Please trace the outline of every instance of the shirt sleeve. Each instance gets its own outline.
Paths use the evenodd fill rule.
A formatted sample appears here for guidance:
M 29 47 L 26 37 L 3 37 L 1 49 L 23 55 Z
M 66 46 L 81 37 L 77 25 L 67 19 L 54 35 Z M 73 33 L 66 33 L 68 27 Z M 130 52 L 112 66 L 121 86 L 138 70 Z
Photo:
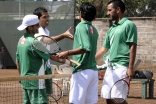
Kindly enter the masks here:
M 51 55 L 50 54 L 38 51 L 37 49 L 33 47 L 33 52 L 32 49 L 30 49 L 31 53 L 32 51 L 34 56 L 36 56 L 40 57 L 46 61 L 50 58 Z
M 107 33 L 106 37 L 103 43 L 103 47 L 108 48 L 109 50 L 110 46 L 110 36 L 109 35 L 110 29 Z
M 127 38 L 126 42 L 132 42 L 136 44 L 137 44 L 137 29 L 135 24 L 131 22 L 132 23 L 130 23 L 126 26 L 126 30 Z
M 16 56 L 16 62 L 19 62 L 19 56 L 18 51 L 17 49 Z

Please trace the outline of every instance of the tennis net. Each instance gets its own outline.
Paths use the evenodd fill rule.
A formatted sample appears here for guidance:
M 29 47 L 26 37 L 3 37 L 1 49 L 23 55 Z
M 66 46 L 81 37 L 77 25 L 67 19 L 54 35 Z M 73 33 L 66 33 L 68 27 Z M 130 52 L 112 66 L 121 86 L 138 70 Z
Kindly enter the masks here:
M 26 87 L 30 89 L 36 88 L 37 85 L 40 88 L 44 87 L 44 82 L 46 85 L 46 81 L 45 79 L 48 79 L 52 81 L 52 86 L 50 90 L 49 88 L 49 93 L 51 89 L 51 94 L 49 94 L 48 99 L 49 103 L 47 104 L 67 104 L 68 102 L 68 96 L 67 96 L 69 92 L 69 83 L 68 83 L 70 79 L 71 75 L 72 74 L 55 74 L 51 75 L 47 75 L 33 76 L 13 77 L 6 77 L 0 78 L 0 104 L 23 104 L 23 91 L 22 87 Z M 59 103 L 59 102 L 63 102 L 64 103 Z M 45 80 L 45 82 L 43 81 Z M 22 86 L 23 84 L 24 86 Z
M 35 76 L 17 77 L 6 77 L 0 78 L 0 104 L 23 104 L 23 93 L 21 83 L 19 83 L 19 81 L 22 82 L 23 80 L 23 83 L 28 80 L 29 81 L 33 81 L 41 79 L 51 79 L 52 77 L 52 81 L 58 85 L 61 89 L 62 93 L 61 94 L 61 99 L 57 98 L 60 95 L 59 88 L 55 87 L 54 88 L 55 84 L 52 86 L 52 96 L 56 97 L 54 98 L 60 99 L 56 102 L 51 96 L 51 98 L 47 97 L 49 98 L 49 103 L 47 104 L 69 104 L 68 100 L 69 98 L 69 87 L 71 74 L 55 74 L 51 75 Z M 147 90 L 146 95 L 147 93 L 147 97 L 146 99 L 142 98 L 143 93 L 146 93 L 141 89 L 143 89 L 143 85 L 142 85 L 141 81 L 132 81 L 130 85 L 130 91 L 127 100 L 128 104 L 155 104 L 156 102 L 156 88 L 154 85 L 153 91 L 150 91 L 149 93 L 150 88 L 148 83 L 147 85 Z M 98 103 L 96 104 L 106 104 L 106 100 L 105 99 L 100 97 L 103 80 L 99 80 L 98 91 Z M 151 92 L 153 92 L 153 98 L 149 98 L 149 96 Z M 153 78 L 151 79 L 156 79 L 156 74 L 154 74 Z M 100 74 L 104 73 L 104 71 L 99 71 L 99 75 Z M 153 70 L 153 74 L 154 73 L 156 73 L 156 70 Z M 153 83 L 156 84 L 156 81 Z

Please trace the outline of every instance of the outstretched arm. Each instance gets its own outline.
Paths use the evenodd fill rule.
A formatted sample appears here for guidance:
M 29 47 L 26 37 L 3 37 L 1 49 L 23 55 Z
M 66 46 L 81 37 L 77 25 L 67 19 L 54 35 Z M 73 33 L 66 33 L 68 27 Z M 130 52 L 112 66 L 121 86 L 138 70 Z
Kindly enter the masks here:
M 102 46 L 97 52 L 95 56 L 96 61 L 98 61 L 102 56 L 103 58 L 103 56 L 108 50 L 108 49 Z
M 57 57 L 64 58 L 66 58 L 71 55 L 83 54 L 89 52 L 80 48 L 78 48 L 76 49 L 70 50 L 62 52 L 58 54 L 57 53 Z
M 70 32 L 72 28 L 70 27 L 68 30 L 61 34 L 56 36 L 54 36 L 50 37 L 57 41 L 59 41 L 65 38 L 68 38 L 73 40 L 74 39 L 72 34 Z
M 73 28 L 70 27 L 67 31 L 61 34 L 56 36 L 54 36 L 50 37 L 57 41 L 59 41 L 65 38 L 68 38 L 73 40 L 74 38 L 72 34 L 71 35 L 70 30 Z M 44 37 L 40 40 L 43 40 L 41 41 L 47 44 L 51 44 L 52 42 L 52 40 L 48 38 Z
M 60 63 L 65 64 L 72 66 L 72 62 L 69 61 L 69 60 L 61 58 L 59 58 L 55 55 L 53 55 L 49 58 L 52 60 Z

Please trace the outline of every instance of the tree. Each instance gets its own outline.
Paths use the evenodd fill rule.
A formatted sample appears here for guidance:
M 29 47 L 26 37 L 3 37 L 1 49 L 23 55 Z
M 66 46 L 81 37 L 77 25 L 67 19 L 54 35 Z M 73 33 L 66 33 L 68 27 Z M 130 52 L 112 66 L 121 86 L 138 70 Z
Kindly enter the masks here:
M 147 17 L 156 16 L 156 0 L 123 0 L 123 3 L 124 1 L 126 7 L 125 16 L 130 17 Z M 91 2 L 93 3 L 97 10 L 97 16 L 95 17 L 100 18 L 105 18 L 106 16 L 107 8 L 107 4 L 109 0 L 76 0 L 76 11 L 78 11 L 78 9 L 81 3 L 86 1 Z
M 105 18 L 106 17 L 107 7 L 107 2 L 110 0 L 94 0 L 93 3 L 96 8 L 97 12 L 97 13 L 96 17 L 99 18 Z
M 96 7 L 97 13 L 96 17 L 99 18 L 105 17 L 106 15 L 106 2 L 108 2 L 108 0 L 76 0 L 76 10 L 75 10 L 78 15 L 79 11 L 79 8 L 82 2 L 89 2 L 94 3 L 92 4 Z
M 156 16 L 156 0 L 121 0 L 125 3 L 126 7 L 125 16 L 130 17 L 147 17 Z M 79 8 L 82 2 L 89 2 L 93 3 L 97 10 L 97 13 L 96 18 L 105 18 L 106 16 L 107 8 L 107 4 L 109 0 L 75 0 L 75 15 L 76 17 L 79 13 Z M 49 1 L 47 0 L 0 0 L 1 1 Z M 65 1 L 63 0 L 52 0 L 55 1 Z
M 75 0 L 75 15 L 76 17 L 79 13 L 79 8 L 82 2 L 93 2 L 93 0 Z
M 125 11 L 126 16 L 131 17 L 147 17 L 156 16 L 156 8 L 155 4 L 156 6 L 156 1 L 154 0 L 123 0 L 124 4 L 125 2 L 126 8 L 126 13 Z

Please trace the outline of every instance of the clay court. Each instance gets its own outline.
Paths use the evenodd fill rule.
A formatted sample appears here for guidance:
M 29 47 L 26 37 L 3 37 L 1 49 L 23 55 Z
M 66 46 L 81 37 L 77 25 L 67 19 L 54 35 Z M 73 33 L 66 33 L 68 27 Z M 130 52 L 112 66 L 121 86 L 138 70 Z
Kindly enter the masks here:
M 149 98 L 145 99 L 141 98 L 142 92 L 141 93 L 142 86 L 141 88 L 141 83 L 137 81 L 132 81 L 131 84 L 130 89 L 131 87 L 130 92 L 128 98 L 128 104 L 156 104 L 156 88 L 154 85 L 154 98 Z M 21 97 L 22 93 L 21 94 L 22 90 L 18 88 L 19 89 L 14 88 L 16 89 L 12 90 L 11 89 L 6 92 L 11 92 L 9 93 L 3 93 L 4 90 L 0 90 L 0 102 L 1 100 L 0 104 L 11 104 L 9 103 L 8 102 L 9 100 L 13 101 L 10 103 L 13 104 L 20 104 L 16 102 L 17 96 L 16 98 L 17 94 L 14 92 L 18 92 L 18 102 L 21 102 L 22 100 L 22 95 Z M 18 73 L 19 72 L 15 69 L 1 69 L 0 71 L 0 75 L 1 79 L 3 77 L 8 77 L 19 76 Z M 64 95 L 59 101 L 58 104 L 68 104 L 68 95 Z M 10 85 L 7 84 L 3 86 L 2 87 L 0 83 L 0 89 L 5 88 L 8 86 L 19 86 L 20 84 L 16 82 L 15 84 L 14 81 L 10 83 L 8 84 Z M 103 99 L 99 96 L 99 98 L 98 104 L 106 104 L 105 100 Z M 101 86 L 102 82 L 102 80 L 99 80 L 99 95 L 100 95 Z M 1 102 L 4 101 L 4 98 L 2 97 L 4 94 L 8 94 L 7 97 L 9 98 L 6 98 L 5 97 L 5 102 Z M 156 79 L 156 70 L 153 70 L 154 74 L 153 79 Z M 51 104 L 57 104 L 52 102 L 53 103 L 48 103 Z M 155 80 L 155 84 L 156 86 L 156 82 Z M 18 91 L 15 91 L 16 90 Z M 11 93 L 12 92 L 14 93 Z

